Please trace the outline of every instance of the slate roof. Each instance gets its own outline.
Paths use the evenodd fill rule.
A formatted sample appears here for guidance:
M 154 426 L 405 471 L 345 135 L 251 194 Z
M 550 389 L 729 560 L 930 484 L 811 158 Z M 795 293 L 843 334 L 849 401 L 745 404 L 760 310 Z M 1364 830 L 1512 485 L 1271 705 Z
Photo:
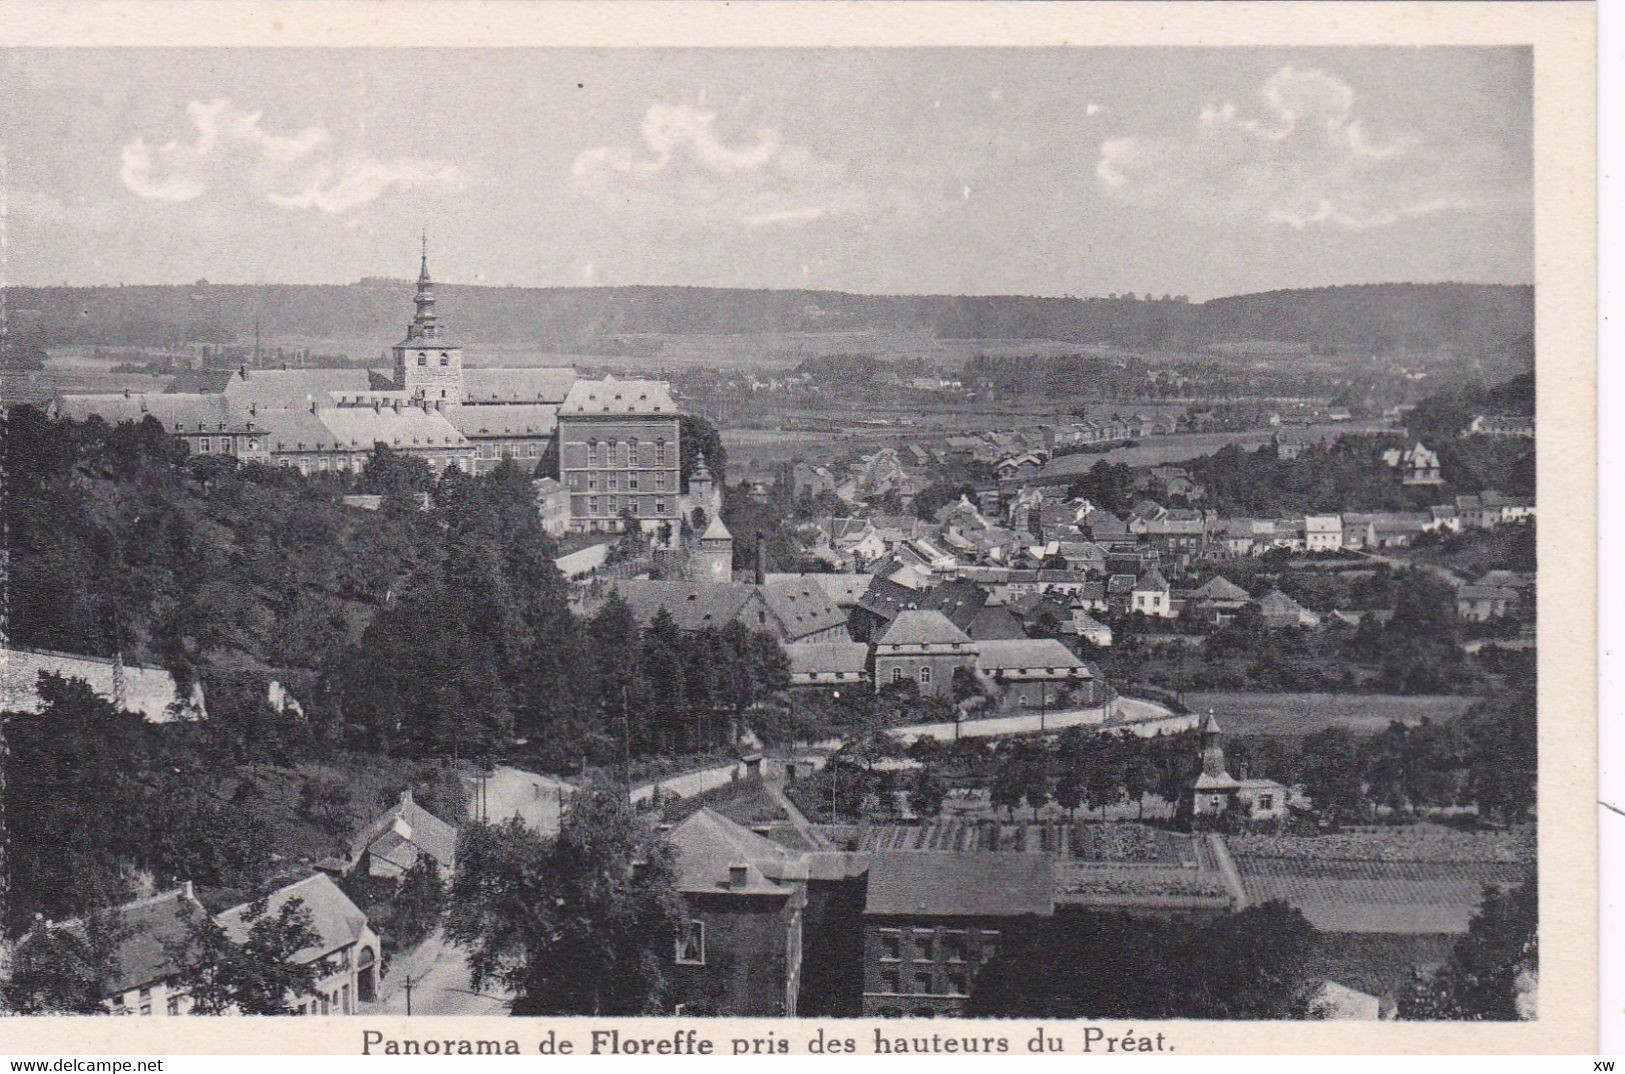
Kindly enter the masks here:
M 732 536 L 719 515 L 713 517 L 700 537 L 701 540 L 731 540 Z
M 292 961 L 304 963 L 356 942 L 361 938 L 368 924 L 367 917 L 338 887 L 326 873 L 318 873 L 273 892 L 267 899 L 267 913 L 274 916 L 284 904 L 296 898 L 300 899 L 310 914 L 318 940 L 317 944 L 295 953 Z M 249 902 L 224 910 L 216 919 L 233 942 L 242 943 L 248 938 L 249 928 L 246 919 Z
M 760 599 L 754 586 L 743 583 L 719 582 L 713 583 L 640 579 L 627 579 L 614 582 L 615 591 L 627 602 L 635 619 L 646 627 L 662 607 L 671 615 L 678 628 L 685 631 L 720 627 L 740 616 L 751 603 Z
M 1002 670 L 1029 670 L 1039 668 L 1067 669 L 1086 668 L 1085 663 L 1058 641 L 1052 638 L 1016 640 L 989 640 L 978 643 L 977 665 L 979 670 L 990 672 Z
M 103 984 L 104 991 L 111 996 L 173 977 L 185 968 L 169 956 L 165 944 L 178 945 L 188 941 L 187 913 L 200 920 L 208 913 L 184 886 L 161 894 L 131 902 L 117 908 L 118 922 L 125 931 L 116 949 L 114 973 Z M 82 928 L 82 924 L 77 922 L 68 927 Z
M 970 644 L 971 639 L 938 610 L 906 610 L 900 612 L 877 641 L 880 645 L 893 645 Z
M 1191 593 L 1191 599 L 1201 601 L 1245 601 L 1251 598 L 1244 589 L 1220 575 L 1216 575 Z
M 678 414 L 666 382 L 647 380 L 620 380 L 607 376 L 603 381 L 578 380 L 569 390 L 559 409 L 559 414 L 568 416 Z
M 549 436 L 557 429 L 557 404 L 537 404 L 505 403 L 501 404 L 462 405 L 449 407 L 443 412 L 448 420 L 459 432 L 468 437 Z
M 563 402 L 577 381 L 576 371 L 570 367 L 464 368 L 464 401 L 481 402 L 558 404 Z
M 832 642 L 796 642 L 783 646 L 789 659 L 792 674 L 829 673 L 839 672 L 850 673 L 862 673 L 867 669 L 868 646 L 862 642 L 852 641 L 836 641 Z
M 824 590 L 827 597 L 838 607 L 851 607 L 857 605 L 875 581 L 875 575 L 863 573 L 768 573 L 765 578 L 768 584 L 789 581 L 806 581 L 814 583 Z
M 261 411 L 307 407 L 310 402 L 325 399 L 330 392 L 355 393 L 375 390 L 371 372 L 363 367 L 326 369 L 248 370 L 246 378 L 241 373 L 229 377 L 221 391 L 236 408 L 246 411 L 251 404 Z
M 56 410 L 62 417 L 83 420 L 95 415 L 111 425 L 127 422 L 138 423 L 150 416 L 160 422 L 168 433 L 247 433 L 249 418 L 245 411 L 233 407 L 226 397 L 220 395 L 147 393 L 112 393 L 90 394 L 67 393 L 57 397 Z
M 871 857 L 865 904 L 866 914 L 919 917 L 988 917 L 1005 918 L 1026 915 L 1052 916 L 1055 903 L 1051 856 L 1013 852 L 955 852 L 877 851 Z
M 1153 567 L 1142 576 L 1134 586 L 1134 591 L 1168 591 L 1169 583 L 1157 568 Z
M 449 876 L 454 867 L 457 830 L 455 826 L 438 817 L 416 802 L 407 790 L 395 804 L 372 820 L 351 843 L 352 858 L 359 858 L 362 853 L 369 851 L 404 868 L 410 867 L 416 861 L 416 849 L 426 853 L 435 860 L 444 876 Z M 397 821 L 404 822 L 404 831 L 397 826 Z
M 759 588 L 770 611 L 782 624 L 787 640 L 795 640 L 845 625 L 847 617 L 829 598 L 821 586 L 809 581 L 767 583 Z
M 678 891 L 695 894 L 725 893 L 744 895 L 787 896 L 793 890 L 776 880 L 805 878 L 805 867 L 791 851 L 742 827 L 708 807 L 703 807 L 670 831 L 665 837 L 677 850 Z M 742 884 L 733 883 L 730 870 L 737 865 L 745 866 L 745 878 Z

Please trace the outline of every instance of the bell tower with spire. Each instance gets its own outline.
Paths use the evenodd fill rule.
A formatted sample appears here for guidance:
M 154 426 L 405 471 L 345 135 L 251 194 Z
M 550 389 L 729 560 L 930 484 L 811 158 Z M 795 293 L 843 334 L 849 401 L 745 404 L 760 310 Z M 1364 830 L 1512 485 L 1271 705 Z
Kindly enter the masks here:
M 434 287 L 427 264 L 426 232 L 422 240 L 422 252 L 414 302 L 415 314 L 407 329 L 406 338 L 394 347 L 394 382 L 397 389 L 405 391 L 414 403 L 430 408 L 445 408 L 461 403 L 464 392 L 462 364 L 462 348 L 444 337 L 436 314 Z

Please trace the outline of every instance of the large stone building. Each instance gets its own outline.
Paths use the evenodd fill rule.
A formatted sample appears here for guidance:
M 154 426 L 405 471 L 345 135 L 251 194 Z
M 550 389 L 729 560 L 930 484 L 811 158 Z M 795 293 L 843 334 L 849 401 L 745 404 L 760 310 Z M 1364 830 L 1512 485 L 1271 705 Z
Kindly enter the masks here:
M 378 444 L 425 459 L 436 472 L 453 467 L 476 473 L 488 472 L 508 457 L 527 471 L 535 471 L 556 436 L 558 410 L 578 381 L 573 368 L 466 368 L 462 346 L 447 335 L 436 310 L 436 294 L 424 252 L 416 285 L 415 312 L 403 339 L 391 348 L 392 367 L 388 372 L 361 368 L 328 368 L 205 370 L 179 375 L 163 393 L 63 394 L 54 405 L 58 415 L 80 419 L 97 416 L 111 423 L 154 418 L 196 454 L 218 454 L 315 473 L 358 471 Z M 676 465 L 675 440 L 672 436 L 672 466 Z
M 875 642 L 873 679 L 877 691 L 889 684 L 914 681 L 922 697 L 952 697 L 954 671 L 974 668 L 978 647 L 970 638 L 939 611 L 914 609 L 900 612 Z
M 558 410 L 560 478 L 570 493 L 572 526 L 577 531 L 619 531 L 625 514 L 636 518 L 647 532 L 666 524 L 676 531 L 681 517 L 680 490 L 679 414 L 665 382 L 606 378 L 602 381 L 575 383 Z

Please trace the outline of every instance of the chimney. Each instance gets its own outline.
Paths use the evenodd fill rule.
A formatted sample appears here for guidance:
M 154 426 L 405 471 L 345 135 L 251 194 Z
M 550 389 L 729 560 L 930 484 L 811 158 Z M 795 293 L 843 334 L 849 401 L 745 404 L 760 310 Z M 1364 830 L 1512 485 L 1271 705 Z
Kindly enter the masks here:
M 311 399 L 309 403 L 309 409 L 312 414 L 315 414 L 317 411 L 317 404 L 315 400 Z
M 410 787 L 404 789 L 401 793 L 399 801 L 402 806 L 408 806 L 413 804 L 413 795 Z
M 744 863 L 734 863 L 729 866 L 729 879 L 728 886 L 732 889 L 742 889 L 748 885 L 748 865 Z
M 193 881 L 187 880 L 182 883 L 182 893 L 184 898 L 188 900 L 194 900 L 195 898 Z
M 248 409 L 249 415 L 252 417 L 257 416 L 257 402 L 250 402 Z
M 242 364 L 239 368 L 239 372 L 240 378 L 244 380 L 248 379 L 248 372 L 246 364 Z
M 754 580 L 757 585 L 765 585 L 765 543 L 763 534 L 759 532 L 755 535 L 754 556 Z
M 129 388 L 125 388 L 123 391 L 124 398 L 129 399 L 131 396 L 131 392 Z

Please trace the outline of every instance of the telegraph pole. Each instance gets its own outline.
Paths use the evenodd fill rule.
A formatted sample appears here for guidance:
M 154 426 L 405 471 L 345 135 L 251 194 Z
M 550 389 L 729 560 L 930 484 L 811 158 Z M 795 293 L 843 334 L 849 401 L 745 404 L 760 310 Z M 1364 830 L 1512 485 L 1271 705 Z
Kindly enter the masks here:
M 406 1013 L 409 1017 L 412 1013 L 412 999 L 413 981 L 411 976 L 408 972 L 405 983 L 406 1007 Z

